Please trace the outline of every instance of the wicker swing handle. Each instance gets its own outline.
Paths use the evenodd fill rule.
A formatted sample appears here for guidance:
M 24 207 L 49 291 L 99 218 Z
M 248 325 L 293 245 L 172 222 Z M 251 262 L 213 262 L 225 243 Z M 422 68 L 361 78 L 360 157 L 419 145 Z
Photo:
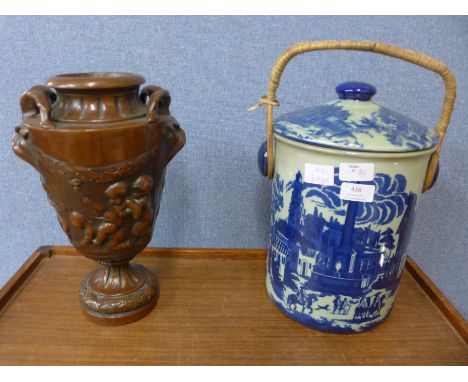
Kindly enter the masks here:
M 277 60 L 271 72 L 268 87 L 268 91 L 267 95 L 261 97 L 259 106 L 266 106 L 267 144 L 268 178 L 272 179 L 274 171 L 273 136 L 273 107 L 280 105 L 276 98 L 276 91 L 280 83 L 281 76 L 288 62 L 297 55 L 308 52 L 320 50 L 357 50 L 377 53 L 400 59 L 417 65 L 439 74 L 445 80 L 445 95 L 443 107 L 437 124 L 435 130 L 439 137 L 438 145 L 436 150 L 432 155 L 429 163 L 423 188 L 423 192 L 430 188 L 436 171 L 439 159 L 441 148 L 448 125 L 450 121 L 456 96 L 456 79 L 450 70 L 442 63 L 433 58 L 418 52 L 413 51 L 391 45 L 381 43 L 366 41 L 315 41 L 311 42 L 302 42 L 295 45 L 285 51 Z

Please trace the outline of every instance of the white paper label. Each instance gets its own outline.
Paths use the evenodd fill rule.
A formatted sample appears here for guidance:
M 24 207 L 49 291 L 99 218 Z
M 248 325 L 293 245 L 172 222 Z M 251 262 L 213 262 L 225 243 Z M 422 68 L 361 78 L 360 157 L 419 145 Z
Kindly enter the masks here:
M 343 182 L 340 189 L 340 199 L 345 200 L 363 202 L 372 202 L 374 198 L 375 189 L 375 185 L 362 184 Z
M 341 163 L 339 167 L 339 179 L 342 181 L 372 181 L 374 178 L 374 163 Z
M 306 183 L 310 183 L 322 185 L 334 185 L 334 167 L 327 165 L 320 165 L 308 163 L 305 163 L 305 175 L 304 180 Z

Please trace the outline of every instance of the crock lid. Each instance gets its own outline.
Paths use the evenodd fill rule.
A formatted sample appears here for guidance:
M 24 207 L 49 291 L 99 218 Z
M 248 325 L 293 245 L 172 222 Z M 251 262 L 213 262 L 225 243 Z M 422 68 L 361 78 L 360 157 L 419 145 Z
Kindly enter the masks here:
M 284 115 L 275 120 L 273 128 L 276 133 L 284 137 L 303 143 L 354 151 L 389 152 L 406 152 L 426 150 L 437 145 L 438 137 L 434 130 L 398 113 L 379 105 L 371 100 L 372 96 L 376 93 L 376 88 L 369 84 L 361 82 L 346 82 L 335 87 L 340 99 L 331 101 L 321 106 L 309 108 Z

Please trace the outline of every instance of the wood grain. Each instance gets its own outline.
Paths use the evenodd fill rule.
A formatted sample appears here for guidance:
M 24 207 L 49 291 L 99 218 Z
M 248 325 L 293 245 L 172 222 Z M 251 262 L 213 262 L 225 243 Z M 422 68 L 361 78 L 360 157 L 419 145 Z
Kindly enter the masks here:
M 468 347 L 463 339 L 426 293 L 409 273 L 405 271 L 394 311 L 382 325 L 367 332 L 351 335 L 326 334 L 306 328 L 285 316 L 270 302 L 264 286 L 265 270 L 264 250 L 187 250 L 188 256 L 184 256 L 185 250 L 148 249 L 135 262 L 144 264 L 159 277 L 161 289 L 160 299 L 154 311 L 140 321 L 120 327 L 102 327 L 89 322 L 81 313 L 77 294 L 82 278 L 95 267 L 95 263 L 80 256 L 72 256 L 75 252 L 69 248 L 54 247 L 53 255 L 42 259 L 0 312 L 0 364 L 9 365 L 214 365 L 468 365 Z
M 33 272 L 36 267 L 42 260 L 46 256 L 50 256 L 52 253 L 52 246 L 44 246 L 37 249 L 26 261 L 18 270 L 8 282 L 4 285 L 0 291 L 0 310 L 6 305 L 14 294 L 22 285 L 27 279 L 29 275 Z
M 407 258 L 406 268 L 408 271 L 423 290 L 460 334 L 463 339 L 468 343 L 468 326 L 467 322 L 450 302 L 443 294 L 440 290 L 429 278 L 415 262 L 412 258 Z

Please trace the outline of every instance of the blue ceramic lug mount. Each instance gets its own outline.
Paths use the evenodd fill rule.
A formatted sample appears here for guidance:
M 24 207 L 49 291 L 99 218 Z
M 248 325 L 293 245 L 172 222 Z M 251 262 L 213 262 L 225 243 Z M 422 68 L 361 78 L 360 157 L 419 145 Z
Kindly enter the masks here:
M 267 148 L 267 143 L 265 140 L 259 148 L 257 155 L 257 159 L 258 167 L 260 172 L 263 176 L 267 176 L 268 172 Z

